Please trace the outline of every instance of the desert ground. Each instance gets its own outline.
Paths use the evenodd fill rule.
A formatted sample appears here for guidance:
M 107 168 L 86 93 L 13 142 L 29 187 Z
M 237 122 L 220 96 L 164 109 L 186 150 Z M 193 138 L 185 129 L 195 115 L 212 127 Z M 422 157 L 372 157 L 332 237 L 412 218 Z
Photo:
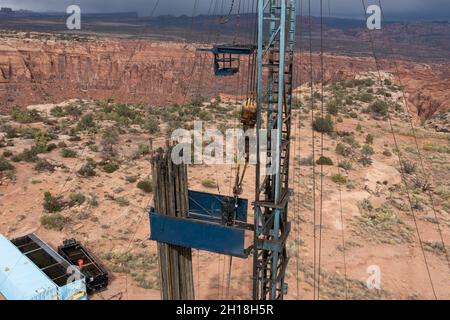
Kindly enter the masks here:
M 322 121 L 320 83 L 298 85 L 294 91 L 294 130 L 292 139 L 291 186 L 293 192 L 289 207 L 289 216 L 294 228 L 287 243 L 290 260 L 287 272 L 288 299 L 314 299 L 314 230 L 322 232 L 320 299 L 434 299 L 421 247 L 426 257 L 437 298 L 450 299 L 449 268 L 445 246 L 450 240 L 450 139 L 447 113 L 442 112 L 426 121 L 404 106 L 402 88 L 392 73 L 383 72 L 380 79 L 374 72 L 358 72 L 353 79 L 329 81 L 324 88 L 324 117 Z M 157 245 L 149 239 L 149 208 L 152 203 L 152 182 L 150 163 L 152 150 L 164 145 L 174 128 L 191 129 L 193 120 L 202 120 L 205 126 L 222 130 L 238 127 L 242 98 L 219 94 L 212 98 L 196 98 L 181 104 L 118 103 L 113 99 L 76 99 L 32 104 L 24 108 L 11 108 L 0 117 L 0 233 L 10 238 L 34 232 L 55 248 L 66 238 L 75 238 L 87 246 L 111 272 L 112 280 L 107 290 L 90 298 L 95 299 L 160 299 Z M 196 299 L 250 299 L 252 290 L 252 259 L 232 259 L 230 288 L 227 284 L 229 257 L 192 250 Z M 189 165 L 189 189 L 231 195 L 236 165 Z M 243 197 L 253 201 L 255 170 L 252 166 L 245 177 Z M 381 271 L 381 288 L 369 289 L 366 284 L 374 265 Z M 251 206 L 248 221 L 252 221 Z

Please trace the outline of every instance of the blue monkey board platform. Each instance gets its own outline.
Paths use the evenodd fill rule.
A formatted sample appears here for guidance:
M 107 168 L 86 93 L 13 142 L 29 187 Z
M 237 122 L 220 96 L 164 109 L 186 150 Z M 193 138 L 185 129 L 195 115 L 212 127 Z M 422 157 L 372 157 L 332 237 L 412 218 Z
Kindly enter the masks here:
M 202 250 L 227 255 L 243 258 L 248 257 L 248 249 L 244 249 L 245 243 L 245 228 L 240 225 L 246 225 L 247 219 L 248 200 L 238 198 L 237 208 L 234 207 L 234 198 L 208 193 L 193 191 L 189 191 L 189 215 L 185 218 L 173 217 L 160 214 L 155 212 L 153 207 L 150 211 L 150 226 L 151 232 L 150 239 L 158 242 Z M 232 218 L 233 222 L 231 226 L 227 221 L 225 213 L 230 212 L 230 201 L 232 200 L 232 210 L 235 214 Z
M 217 45 L 212 48 L 200 48 L 196 51 L 205 52 L 210 52 L 214 54 L 214 71 L 216 76 L 231 76 L 239 72 L 239 56 L 246 55 L 252 55 L 256 48 L 254 45 L 242 45 L 236 44 L 228 45 Z

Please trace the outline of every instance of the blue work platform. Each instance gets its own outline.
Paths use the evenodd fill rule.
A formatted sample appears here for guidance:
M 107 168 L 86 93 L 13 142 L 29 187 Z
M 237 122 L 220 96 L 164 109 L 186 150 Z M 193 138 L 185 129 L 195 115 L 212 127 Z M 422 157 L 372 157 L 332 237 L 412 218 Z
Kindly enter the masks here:
M 218 253 L 243 258 L 248 257 L 248 250 L 245 249 L 245 228 L 236 225 L 236 223 L 246 224 L 247 216 L 248 201 L 244 199 L 238 199 L 235 209 L 235 217 L 233 217 L 233 225 L 227 225 L 223 219 L 223 214 L 230 202 L 233 198 L 208 193 L 193 191 L 189 191 L 189 213 L 186 218 L 172 217 L 156 213 L 152 207 L 150 214 L 151 234 L 150 239 L 159 242 Z

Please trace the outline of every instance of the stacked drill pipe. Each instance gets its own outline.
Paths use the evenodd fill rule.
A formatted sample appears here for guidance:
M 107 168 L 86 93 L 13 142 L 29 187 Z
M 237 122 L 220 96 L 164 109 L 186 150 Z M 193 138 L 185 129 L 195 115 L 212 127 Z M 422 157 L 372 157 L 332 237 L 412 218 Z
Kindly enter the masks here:
M 164 215 L 175 217 L 186 217 L 189 209 L 187 173 L 187 168 L 186 164 L 176 165 L 171 161 L 171 148 L 157 150 L 153 155 L 152 160 L 152 167 L 154 194 L 154 206 L 155 212 Z M 158 242 L 158 248 L 161 282 L 161 296 L 163 300 L 194 300 L 194 289 L 191 248 L 187 248 Z

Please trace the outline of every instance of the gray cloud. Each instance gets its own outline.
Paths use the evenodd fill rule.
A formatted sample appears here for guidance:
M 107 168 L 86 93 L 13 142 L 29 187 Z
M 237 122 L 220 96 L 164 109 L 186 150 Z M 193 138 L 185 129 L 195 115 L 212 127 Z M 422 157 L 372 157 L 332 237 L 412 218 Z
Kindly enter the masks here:
M 65 8 L 72 3 L 80 5 L 84 12 L 113 12 L 136 11 L 143 15 L 149 15 L 157 0 L 0 0 L 0 6 L 9 6 L 15 9 L 27 9 L 37 11 L 65 11 Z M 424 19 L 450 19 L 450 0 L 385 0 L 382 1 L 386 16 L 389 18 L 411 18 L 419 20 Z M 322 0 L 324 4 L 326 14 L 328 14 L 328 6 L 330 5 L 331 16 L 344 17 L 359 18 L 363 16 L 362 4 L 360 0 Z M 155 13 L 157 15 L 167 14 L 178 15 L 184 14 L 189 15 L 193 14 L 195 0 L 160 0 Z M 229 11 L 231 0 L 197 0 L 199 5 L 196 13 L 208 13 L 209 9 L 217 14 L 223 14 Z M 252 0 L 235 0 L 235 11 L 237 11 L 238 4 L 241 3 L 241 13 L 251 7 Z M 320 0 L 311 0 L 313 14 L 318 15 Z M 307 10 L 308 0 L 303 0 L 303 9 Z M 367 0 L 367 4 L 376 4 L 379 0 Z M 296 1 L 300 4 L 300 0 Z

